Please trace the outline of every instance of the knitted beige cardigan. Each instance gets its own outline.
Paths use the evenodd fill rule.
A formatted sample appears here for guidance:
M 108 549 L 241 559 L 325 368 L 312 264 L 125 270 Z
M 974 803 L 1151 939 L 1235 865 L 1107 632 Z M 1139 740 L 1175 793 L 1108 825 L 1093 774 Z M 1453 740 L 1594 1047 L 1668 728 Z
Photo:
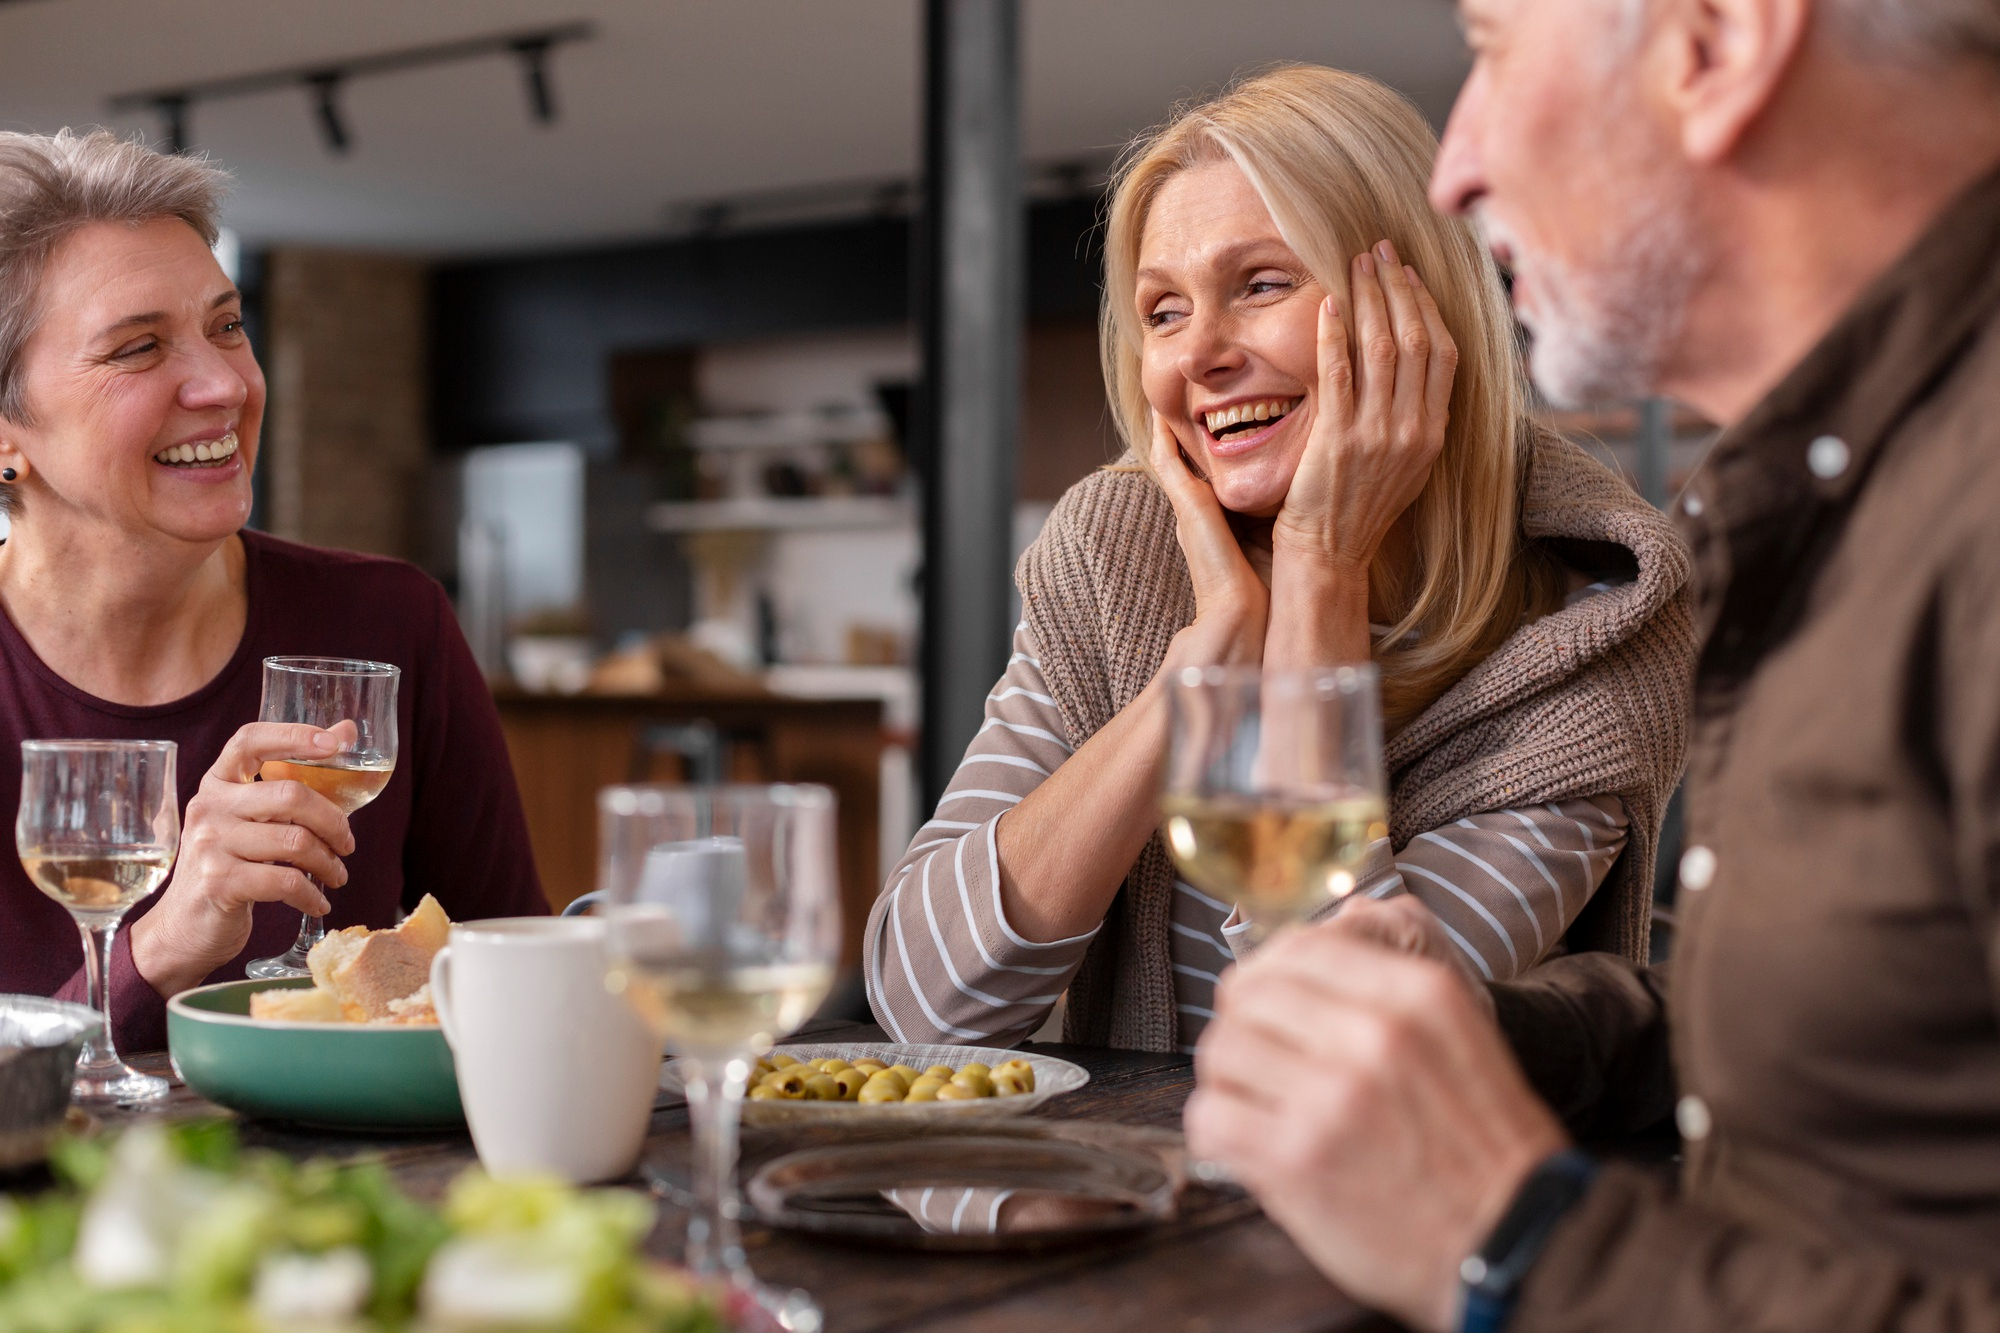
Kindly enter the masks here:
M 1619 549 L 1632 581 L 1524 625 L 1387 743 L 1392 845 L 1399 852 L 1415 835 L 1476 813 L 1591 795 L 1617 795 L 1631 815 L 1626 847 L 1599 891 L 1565 937 L 1570 949 L 1605 949 L 1643 960 L 1648 946 L 1655 849 L 1664 808 L 1684 765 L 1695 643 L 1688 587 L 1691 559 L 1669 523 L 1612 473 L 1568 441 L 1544 434 L 1535 441 L 1523 489 L 1521 528 L 1525 540 Z M 1141 692 L 1158 671 L 1173 635 L 1194 618 L 1194 598 L 1170 503 L 1143 471 L 1099 470 L 1067 491 L 1017 568 L 1026 622 L 1038 643 L 1044 676 L 1074 746 L 1079 746 Z M 1176 1014 L 1168 947 L 1173 868 L 1157 834 L 1138 856 L 1069 990 L 1065 1038 L 1076 1042 L 1158 1052 L 1175 1048 Z

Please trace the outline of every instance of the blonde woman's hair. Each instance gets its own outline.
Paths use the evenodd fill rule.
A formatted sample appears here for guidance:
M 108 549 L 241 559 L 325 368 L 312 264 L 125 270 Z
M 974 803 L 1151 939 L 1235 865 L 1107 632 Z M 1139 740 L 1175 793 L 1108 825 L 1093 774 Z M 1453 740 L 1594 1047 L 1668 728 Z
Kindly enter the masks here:
M 1524 621 L 1560 605 L 1561 577 L 1552 557 L 1523 545 L 1519 521 L 1520 494 L 1533 437 L 1519 347 L 1506 294 L 1491 259 L 1468 225 L 1433 211 L 1426 190 L 1438 142 L 1419 112 L 1395 92 L 1363 75 L 1293 64 L 1236 83 L 1211 100 L 1186 107 L 1131 146 L 1113 174 L 1105 238 L 1106 280 L 1100 322 L 1102 367 L 1119 432 L 1146 469 L 1153 416 L 1141 382 L 1141 327 L 1135 294 L 1140 246 L 1150 207 L 1167 179 L 1190 168 L 1228 161 L 1241 169 L 1265 203 L 1283 238 L 1321 285 L 1349 312 L 1347 277 L 1352 258 L 1386 237 L 1429 287 L 1460 352 L 1443 449 L 1409 515 L 1413 544 L 1409 568 L 1393 575 L 1379 558 L 1370 576 L 1373 599 L 1395 622 L 1376 642 L 1387 720 L 1396 727 L 1416 716 Z

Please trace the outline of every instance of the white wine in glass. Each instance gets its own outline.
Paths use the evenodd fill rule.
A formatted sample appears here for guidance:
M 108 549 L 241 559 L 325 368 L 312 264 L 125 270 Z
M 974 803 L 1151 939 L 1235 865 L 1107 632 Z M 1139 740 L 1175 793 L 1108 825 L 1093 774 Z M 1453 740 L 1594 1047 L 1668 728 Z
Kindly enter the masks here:
M 265 659 L 260 721 L 301 723 L 329 730 L 349 723 L 355 732 L 348 748 L 333 756 L 266 760 L 258 773 L 263 781 L 297 780 L 331 801 L 345 814 L 351 814 L 379 796 L 393 776 L 397 755 L 397 697 L 401 670 L 390 664 L 359 660 L 310 657 L 273 657 Z M 311 950 L 325 935 L 325 918 L 303 913 L 299 935 L 287 953 L 249 962 L 245 974 L 258 979 L 310 976 L 306 961 Z
M 21 801 L 17 819 L 17 850 L 24 869 L 42 891 L 68 909 L 83 937 L 88 1000 L 103 1020 L 101 1030 L 87 1042 L 79 1058 L 72 1092 L 86 1101 L 142 1102 L 165 1096 L 168 1082 L 132 1069 L 118 1055 L 114 1041 L 109 989 L 110 955 L 115 932 L 129 910 L 165 883 L 177 855 L 180 832 L 175 743 L 163 741 L 23 741 Z
M 819 1328 L 819 1312 L 804 1293 L 777 1291 L 758 1282 L 748 1267 L 737 1225 L 735 1170 L 740 1110 L 752 1061 L 811 1017 L 831 987 L 841 939 L 833 792 L 806 785 L 695 787 L 641 785 L 605 788 L 600 794 L 600 891 L 613 967 L 611 978 L 685 1062 L 694 1159 L 694 1210 L 689 1222 L 686 1260 L 698 1274 L 727 1276 L 788 1328 Z
M 1162 811 L 1166 844 L 1180 872 L 1195 887 L 1238 906 L 1256 939 L 1352 895 L 1373 844 L 1387 836 L 1387 809 L 1382 768 L 1379 695 L 1372 665 L 1305 673 L 1263 673 L 1252 667 L 1183 670 L 1172 683 L 1172 739 Z

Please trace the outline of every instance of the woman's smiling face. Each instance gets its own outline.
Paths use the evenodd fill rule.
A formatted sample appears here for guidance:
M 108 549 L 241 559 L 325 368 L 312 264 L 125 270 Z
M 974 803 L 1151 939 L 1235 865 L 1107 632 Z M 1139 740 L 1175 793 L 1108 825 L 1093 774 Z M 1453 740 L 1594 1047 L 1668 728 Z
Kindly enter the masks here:
M 24 522 L 47 521 L 46 508 L 137 535 L 150 532 L 192 542 L 220 541 L 247 521 L 265 384 L 242 327 L 241 298 L 195 229 L 176 218 L 138 225 L 91 224 L 70 235 L 50 256 L 40 289 L 41 319 L 24 352 L 22 367 L 28 422 L 0 422 L 0 437 L 27 460 Z
M 1140 243 L 1135 295 L 1142 335 L 1141 380 L 1154 414 L 1168 425 L 1197 469 L 1207 475 L 1222 506 L 1252 516 L 1274 516 L 1282 507 L 1312 427 L 1316 397 L 1318 305 L 1326 293 L 1283 239 L 1262 200 L 1240 168 L 1225 160 L 1180 171 L 1162 184 L 1149 209 Z

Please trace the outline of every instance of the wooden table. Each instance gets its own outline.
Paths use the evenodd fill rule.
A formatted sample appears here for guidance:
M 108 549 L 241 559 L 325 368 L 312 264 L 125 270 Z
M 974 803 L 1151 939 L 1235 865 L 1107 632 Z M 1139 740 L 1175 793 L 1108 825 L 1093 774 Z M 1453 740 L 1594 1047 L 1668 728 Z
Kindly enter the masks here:
M 1146 1330 L 1162 1333 L 1342 1333 L 1395 1327 L 1346 1300 L 1317 1273 L 1293 1244 L 1245 1198 L 1195 1188 L 1179 1220 L 1130 1240 L 1033 1255 L 983 1256 L 917 1254 L 826 1244 L 752 1227 L 745 1232 L 751 1264 L 765 1281 L 810 1291 L 827 1313 L 829 1333 L 898 1333 L 950 1329 L 957 1333 Z M 1176 1128 L 1193 1082 L 1189 1058 L 1044 1044 L 1032 1049 L 1081 1063 L 1092 1075 L 1087 1087 L 1044 1105 L 1038 1115 Z M 464 1134 L 381 1137 L 337 1134 L 245 1121 L 244 1141 L 297 1156 L 379 1157 L 408 1192 L 432 1201 L 476 1156 Z M 662 1098 L 645 1151 L 645 1163 L 671 1178 L 685 1179 L 689 1157 L 685 1108 Z M 149 1116 L 228 1115 L 179 1086 L 159 1111 L 108 1113 L 113 1125 Z M 678 1258 L 684 1235 L 686 1214 L 662 1202 L 660 1223 L 647 1247 L 661 1257 Z M 800 1039 L 884 1041 L 878 1028 L 843 1024 L 800 1033 Z M 787 1149 L 775 1132 L 745 1130 L 744 1155 L 750 1165 Z M 134 1063 L 165 1074 L 165 1058 L 135 1058 Z

